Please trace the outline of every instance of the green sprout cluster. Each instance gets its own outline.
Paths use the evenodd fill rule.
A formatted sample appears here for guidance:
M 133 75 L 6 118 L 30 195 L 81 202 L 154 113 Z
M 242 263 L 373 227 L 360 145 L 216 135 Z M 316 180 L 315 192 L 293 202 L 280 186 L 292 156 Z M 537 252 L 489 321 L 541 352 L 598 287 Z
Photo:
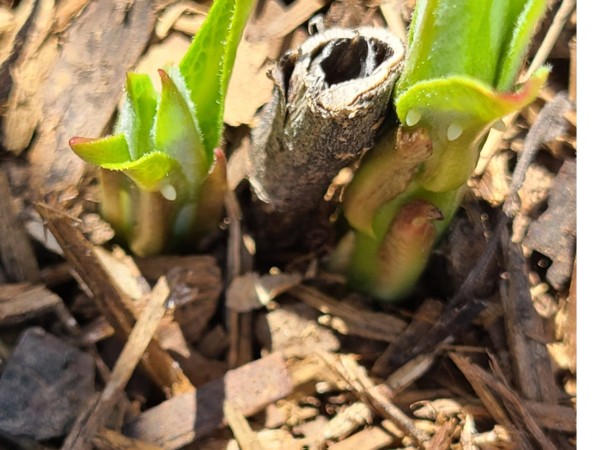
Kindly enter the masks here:
M 408 295 L 425 267 L 431 251 L 460 205 L 466 184 L 476 165 L 482 141 L 488 130 L 504 116 L 532 102 L 548 76 L 548 67 L 540 68 L 524 85 L 515 85 L 537 23 L 545 13 L 545 0 L 418 0 L 409 31 L 407 58 L 395 88 L 394 103 L 400 124 L 380 139 L 375 147 L 367 153 L 344 195 L 343 210 L 352 230 L 341 242 L 332 259 L 334 268 L 345 271 L 354 286 L 382 300 L 396 301 Z
M 225 96 L 238 45 L 253 5 L 252 0 L 216 0 L 188 50 L 178 66 L 159 70 L 162 89 L 157 93 L 148 74 L 129 73 L 125 87 L 126 99 L 117 121 L 113 135 L 98 139 L 75 137 L 69 141 L 74 152 L 85 161 L 101 168 L 102 198 L 101 213 L 135 254 L 145 256 L 175 249 L 196 242 L 204 235 L 216 227 L 221 217 L 226 189 L 226 163 L 224 153 L 219 147 L 222 135 Z

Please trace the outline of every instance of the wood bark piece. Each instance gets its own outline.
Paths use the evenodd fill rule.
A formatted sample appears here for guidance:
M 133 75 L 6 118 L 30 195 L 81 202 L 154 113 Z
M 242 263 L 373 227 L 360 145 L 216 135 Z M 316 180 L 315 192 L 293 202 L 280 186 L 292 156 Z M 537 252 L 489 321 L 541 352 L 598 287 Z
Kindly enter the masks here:
M 366 374 L 365 369 L 358 365 L 351 355 L 335 355 L 323 353 L 318 354 L 325 362 L 350 388 L 358 397 L 358 398 L 383 417 L 389 420 L 401 430 L 415 440 L 417 447 L 422 447 L 422 443 L 427 437 L 423 432 L 416 427 L 414 422 L 403 412 L 390 401 L 390 396 L 386 395 L 386 386 L 382 385 L 376 386 L 373 382 Z
M 340 341 L 331 330 L 322 326 L 317 323 L 318 312 L 303 303 L 295 303 L 291 305 L 284 305 L 268 313 L 259 315 L 256 321 L 256 332 L 258 340 L 262 346 L 272 352 L 277 351 L 293 351 L 296 356 L 307 356 L 317 351 L 334 352 L 340 349 Z
M 85 164 L 69 149 L 68 140 L 74 136 L 97 137 L 105 131 L 121 95 L 126 73 L 134 64 L 147 45 L 155 22 L 154 1 L 92 0 L 66 31 L 61 46 L 61 53 L 50 70 L 46 81 L 42 88 L 44 95 L 42 114 L 45 119 L 38 128 L 38 136 L 30 151 L 29 156 L 32 167 L 32 185 L 43 193 L 63 190 L 78 183 L 84 171 Z
M 116 431 L 104 428 L 93 438 L 92 442 L 95 449 L 100 450 L 161 450 L 161 448 L 145 442 L 126 437 Z
M 441 425 L 428 443 L 428 449 L 435 450 L 440 449 L 438 450 L 446 449 L 450 448 L 453 440 L 453 435 L 455 431 L 457 424 L 456 419 L 448 420 Z
M 21 282 L 22 281 L 37 281 L 40 276 L 37 260 L 30 241 L 23 227 L 19 222 L 13 210 L 11 202 L 12 196 L 10 190 L 8 181 L 3 169 L 0 166 L 0 261 L 7 275 L 11 281 Z
M 566 159 L 563 164 L 558 174 L 554 180 L 553 186 L 549 194 L 548 209 L 534 222 L 530 226 L 523 245 L 538 251 L 552 259 L 552 263 L 546 275 L 548 282 L 557 290 L 563 289 L 568 282 L 572 274 L 575 254 L 576 234 L 576 162 L 572 159 Z
M 223 413 L 226 420 L 241 450 L 262 450 L 263 448 L 256 433 L 251 428 L 247 420 L 241 412 L 227 401 L 225 401 L 223 407 Z
M 0 432 L 4 434 L 27 437 L 42 440 L 62 436 L 69 428 L 94 391 L 94 361 L 91 356 L 65 343 L 38 327 L 27 329 L 21 336 L 18 343 L 3 372 L 0 382 Z
M 401 365 L 396 362 L 403 357 L 402 350 L 407 347 L 407 343 L 417 338 L 422 339 L 422 336 L 426 335 L 428 330 L 438 321 L 443 309 L 443 304 L 437 300 L 427 299 L 419 308 L 412 321 L 404 331 L 395 338 L 381 356 L 378 358 L 373 367 L 373 372 L 380 376 L 388 376 L 397 368 Z
M 471 362 L 466 358 L 455 353 L 450 353 L 449 356 L 465 376 L 489 410 L 491 405 L 497 413 L 498 422 L 510 429 L 519 430 L 516 439 L 530 437 L 535 441 L 540 448 L 552 450 L 557 448 L 541 429 L 517 393 L 502 381 Z M 519 443 L 519 448 L 532 448 L 524 439 Z M 499 396 L 504 406 L 500 406 L 495 398 L 494 394 Z
M 132 330 L 127 341 L 116 362 L 110 377 L 103 390 L 80 416 L 76 424 L 67 437 L 61 450 L 84 450 L 93 448 L 91 440 L 106 422 L 130 378 L 143 355 L 155 332 L 161 319 L 166 311 L 166 306 L 170 291 L 165 279 L 161 279 L 155 287 L 148 302 Z
M 122 340 L 126 340 L 135 322 L 135 308 L 131 298 L 125 294 L 119 286 L 115 285 L 113 280 L 103 265 L 94 248 L 85 238 L 77 226 L 76 221 L 57 210 L 46 205 L 38 204 L 37 209 L 47 226 L 62 248 L 65 257 L 84 284 L 91 292 L 98 308 Z M 157 340 L 152 340 L 148 347 L 147 357 L 142 360 L 143 366 L 153 381 L 163 388 L 166 394 L 170 395 L 190 390 L 192 385 L 179 366 L 167 352 L 162 348 Z
M 282 237 L 294 230 L 280 246 L 291 245 L 302 231 L 301 220 L 307 221 L 306 215 L 318 211 L 330 183 L 340 170 L 356 161 L 367 148 L 371 147 L 388 108 L 390 98 L 404 55 L 404 49 L 398 38 L 387 30 L 363 27 L 355 30 L 343 29 L 331 29 L 310 38 L 296 50 L 282 58 L 272 73 L 275 85 L 272 101 L 266 107 L 260 125 L 253 132 L 253 145 L 250 155 L 250 182 L 259 199 L 268 204 L 268 209 Z
M 217 309 L 219 297 L 222 289 L 221 271 L 214 257 L 197 255 L 183 256 L 167 255 L 147 258 L 137 258 L 136 262 L 143 275 L 151 281 L 157 280 L 162 274 L 167 274 L 170 285 L 178 295 L 178 301 L 175 305 L 174 314 L 174 320 L 178 323 L 187 339 L 192 343 L 198 340 Z
M 346 450 L 367 449 L 374 450 L 378 449 L 395 448 L 401 441 L 404 434 L 393 425 L 390 421 L 384 420 L 381 425 L 367 428 L 339 442 L 332 444 L 326 448 L 333 450 Z
M 293 381 L 281 354 L 276 353 L 230 371 L 222 378 L 211 382 L 194 391 L 174 397 L 146 411 L 125 426 L 124 435 L 152 443 L 165 449 L 176 449 L 210 433 L 225 423 L 223 407 L 225 401 L 229 402 L 245 416 L 255 414 L 271 403 L 287 396 L 293 392 Z
M 62 303 L 61 298 L 51 291 L 40 285 L 18 284 L 5 284 L 0 286 L 0 325 L 8 325 L 22 322 L 50 311 L 56 310 Z
M 344 326 L 335 326 L 336 330 L 342 334 L 351 335 L 387 342 L 391 342 L 406 328 L 407 324 L 404 320 L 384 313 L 374 312 L 364 308 L 359 308 L 350 304 L 342 302 L 322 293 L 318 290 L 308 286 L 300 285 L 290 290 L 289 294 L 295 298 L 320 311 L 325 314 L 337 317 L 343 322 Z
M 6 149 L 18 154 L 28 146 L 38 123 L 42 116 L 42 92 L 40 88 L 58 53 L 58 40 L 56 36 L 49 37 L 54 21 L 54 0 L 37 0 L 25 43 L 18 55 L 18 59 L 10 67 L 12 85 L 2 125 L 2 143 Z
M 5 15 L 1 18 L 8 22 L 2 33 L 2 39 L 0 42 L 0 105 L 3 105 L 9 94 L 12 86 L 12 77 L 10 71 L 10 67 L 19 57 L 19 53 L 27 41 L 29 30 L 33 27 L 39 3 L 37 0 L 26 0 L 21 2 L 12 12 Z
M 501 292 L 502 302 L 505 313 L 505 323 L 507 338 L 517 385 L 527 399 L 552 403 L 557 402 L 558 390 L 556 386 L 549 353 L 545 343 L 540 340 L 544 338 L 544 324 L 533 306 L 527 274 L 528 272 L 526 260 L 519 246 L 511 242 L 508 231 L 504 229 L 503 238 L 503 250 L 509 275 L 509 280 L 501 285 Z

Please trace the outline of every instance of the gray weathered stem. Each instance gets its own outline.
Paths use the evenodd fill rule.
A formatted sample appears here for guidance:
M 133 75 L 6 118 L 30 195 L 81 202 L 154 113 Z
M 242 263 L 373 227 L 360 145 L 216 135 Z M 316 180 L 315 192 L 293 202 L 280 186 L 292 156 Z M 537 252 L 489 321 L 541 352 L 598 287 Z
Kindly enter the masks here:
M 364 27 L 356 29 L 331 29 L 311 37 L 299 49 L 284 56 L 272 73 L 275 84 L 273 99 L 265 108 L 261 123 L 253 133 L 253 145 L 250 157 L 251 164 L 250 181 L 255 193 L 275 214 L 285 214 L 286 222 L 293 224 L 297 218 L 317 210 L 331 181 L 340 170 L 356 161 L 364 151 L 373 145 L 377 132 L 385 117 L 394 84 L 399 74 L 404 51 L 401 41 L 388 30 Z

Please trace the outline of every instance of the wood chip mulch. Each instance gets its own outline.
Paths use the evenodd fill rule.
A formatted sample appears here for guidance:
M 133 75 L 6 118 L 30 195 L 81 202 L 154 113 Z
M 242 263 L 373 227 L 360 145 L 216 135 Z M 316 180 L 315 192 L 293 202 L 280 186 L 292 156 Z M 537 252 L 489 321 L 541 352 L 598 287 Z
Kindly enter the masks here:
M 211 1 L 167 0 L 139 1 L 108 0 L 0 0 L 0 396 L 0 448 L 15 449 L 384 449 L 567 449 L 576 447 L 576 14 L 574 1 L 553 1 L 531 51 L 530 66 L 548 61 L 554 69 L 538 101 L 490 132 L 464 204 L 411 299 L 402 304 L 380 304 L 346 289 L 343 281 L 320 268 L 320 254 L 292 255 L 285 263 L 266 267 L 256 261 L 252 235 L 241 213 L 245 195 L 230 195 L 221 231 L 194 254 L 136 259 L 112 243 L 113 232 L 98 214 L 98 187 L 94 172 L 71 152 L 66 142 L 74 135 L 98 136 L 110 130 L 121 95 L 125 73 L 133 69 L 154 75 L 157 68 L 179 60 L 207 13 Z M 317 15 L 324 27 L 369 25 L 388 28 L 404 40 L 414 0 L 261 0 L 241 42 L 226 104 L 229 182 L 235 193 L 244 192 L 245 154 L 259 108 L 269 100 L 273 82 L 265 75 L 274 61 L 306 39 Z

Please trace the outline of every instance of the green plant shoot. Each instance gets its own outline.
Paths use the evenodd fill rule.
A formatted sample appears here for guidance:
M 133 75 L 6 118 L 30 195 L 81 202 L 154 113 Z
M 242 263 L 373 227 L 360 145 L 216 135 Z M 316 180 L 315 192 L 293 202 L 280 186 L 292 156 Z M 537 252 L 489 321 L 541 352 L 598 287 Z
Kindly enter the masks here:
M 160 93 L 155 90 L 147 74 L 129 73 L 125 84 L 126 98 L 118 118 L 113 135 L 98 139 L 74 137 L 70 141 L 71 148 L 82 159 L 101 168 L 102 200 L 101 210 L 104 217 L 113 227 L 116 233 L 136 255 L 144 256 L 171 250 L 198 241 L 202 236 L 216 227 L 221 217 L 226 189 L 226 163 L 224 154 L 219 148 L 222 135 L 225 97 L 238 45 L 253 5 L 253 0 L 215 0 L 201 28 L 178 66 L 159 70 L 162 89 Z
M 460 205 L 465 184 L 475 168 L 483 138 L 491 126 L 505 115 L 522 108 L 535 99 L 549 72 L 547 67 L 540 68 L 524 85 L 515 85 L 537 23 L 545 11 L 545 0 L 418 0 L 409 31 L 407 59 L 395 88 L 394 101 L 400 125 L 382 138 L 363 160 L 345 194 L 343 202 L 344 213 L 353 230 L 341 243 L 333 258 L 334 266 L 347 272 L 352 284 L 383 300 L 397 300 L 407 295 L 425 267 L 431 250 Z

